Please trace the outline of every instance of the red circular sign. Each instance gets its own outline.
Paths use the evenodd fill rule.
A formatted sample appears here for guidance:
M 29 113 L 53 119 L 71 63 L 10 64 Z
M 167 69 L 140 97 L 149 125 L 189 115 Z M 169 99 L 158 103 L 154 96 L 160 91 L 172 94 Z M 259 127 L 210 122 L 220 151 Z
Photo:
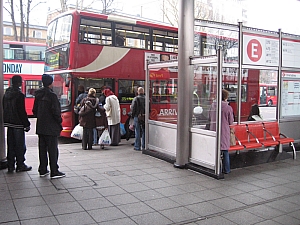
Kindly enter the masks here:
M 255 62 L 259 61 L 262 55 L 262 47 L 259 41 L 255 39 L 253 39 L 249 41 L 247 47 L 247 54 L 249 58 L 251 61 Z

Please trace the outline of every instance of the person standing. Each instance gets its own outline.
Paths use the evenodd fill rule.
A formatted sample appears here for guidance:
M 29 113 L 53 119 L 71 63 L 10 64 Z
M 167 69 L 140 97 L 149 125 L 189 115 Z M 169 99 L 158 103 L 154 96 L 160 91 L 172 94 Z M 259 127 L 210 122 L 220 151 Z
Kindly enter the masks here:
M 142 113 L 143 114 L 145 114 L 145 100 L 144 89 L 141 87 L 139 87 L 137 92 L 138 94 L 133 100 L 131 105 L 132 117 L 134 118 L 135 136 L 134 150 L 140 151 L 142 149 L 140 148 L 145 149 L 145 124 L 140 124 L 138 119 L 138 115 Z M 142 132 L 142 146 L 141 145 L 141 130 Z
M 228 149 L 230 148 L 230 125 L 233 124 L 234 119 L 232 106 L 228 105 L 228 104 L 227 100 L 229 95 L 228 91 L 223 89 L 222 92 L 221 114 L 221 143 L 220 147 L 223 154 L 223 172 L 226 174 L 230 173 L 230 161 Z M 210 124 L 210 130 L 216 131 L 216 102 L 214 102 L 211 107 L 210 114 L 211 121 Z
M 26 148 L 25 139 L 25 135 L 24 131 L 27 132 L 30 130 L 30 124 L 25 108 L 25 95 L 22 93 L 20 88 L 22 84 L 22 77 L 18 75 L 12 76 L 12 85 L 6 91 L 3 98 L 3 113 L 4 127 L 7 127 L 7 152 L 8 172 L 13 172 L 15 169 L 15 163 L 16 165 L 16 172 L 29 171 L 33 168 L 25 164 L 25 158 Z
M 79 123 L 83 128 L 82 149 L 85 150 L 92 150 L 93 140 L 97 142 L 97 136 L 96 123 L 95 116 L 96 110 L 99 106 L 99 100 L 96 96 L 96 91 L 94 88 L 90 88 L 88 92 L 88 93 L 87 97 L 82 100 L 81 103 L 81 109 L 79 113 Z M 94 129 L 96 132 L 96 137 L 94 137 Z
M 120 107 L 119 100 L 109 88 L 106 88 L 103 92 L 106 97 L 105 102 L 104 109 L 106 110 L 106 114 L 108 123 L 108 128 L 111 140 L 111 146 L 117 146 L 121 140 L 120 125 Z
M 76 105 L 81 104 L 82 99 L 86 98 L 88 96 L 88 92 L 90 88 L 88 87 L 87 86 L 86 90 L 78 95 L 75 101 Z
M 41 177 L 43 177 L 49 174 L 48 168 L 48 155 L 49 157 L 49 161 L 51 174 L 50 175 L 51 179 L 66 177 L 65 173 L 59 171 L 58 160 L 59 153 L 58 148 L 58 137 L 62 129 L 61 106 L 56 94 L 52 91 L 53 83 L 53 79 L 51 75 L 43 74 L 42 79 L 43 87 L 39 89 L 35 92 L 35 99 L 33 109 L 33 115 L 37 118 L 36 127 L 36 134 L 38 134 L 39 162 L 40 160 L 38 171 Z
M 101 105 L 104 106 L 105 104 L 105 100 L 106 98 L 104 94 L 104 90 L 106 89 L 106 86 L 102 86 L 100 89 L 101 93 L 100 91 L 99 99 L 99 103 L 103 104 Z

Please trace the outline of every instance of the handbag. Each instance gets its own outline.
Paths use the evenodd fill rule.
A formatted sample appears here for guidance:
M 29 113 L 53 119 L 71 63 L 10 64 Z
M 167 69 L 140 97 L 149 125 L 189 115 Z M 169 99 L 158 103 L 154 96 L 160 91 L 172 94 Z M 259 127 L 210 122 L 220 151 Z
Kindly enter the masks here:
M 138 116 L 138 120 L 139 124 L 145 124 L 145 114 L 140 113 Z
M 234 129 L 230 128 L 230 146 L 235 146 L 236 144 L 235 133 Z
M 83 127 L 79 124 L 75 126 L 71 134 L 71 137 L 79 140 L 82 140 L 83 134 Z
M 108 129 L 105 129 L 99 139 L 98 142 L 99 145 L 110 145 L 111 143 L 111 139 L 109 134 Z

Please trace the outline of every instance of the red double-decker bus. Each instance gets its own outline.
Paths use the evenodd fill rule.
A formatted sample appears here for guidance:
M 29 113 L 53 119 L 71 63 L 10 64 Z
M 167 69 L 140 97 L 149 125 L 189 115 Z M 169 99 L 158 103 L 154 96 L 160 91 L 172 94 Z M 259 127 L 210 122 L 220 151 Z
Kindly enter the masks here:
M 259 92 L 260 96 L 259 101 L 259 105 L 275 106 L 277 103 L 277 83 L 272 84 L 260 83 L 259 86 Z
M 73 128 L 78 122 L 73 111 L 75 100 L 78 95 L 78 86 L 93 87 L 100 93 L 101 86 L 110 86 L 119 99 L 121 108 L 121 122 L 125 124 L 132 100 L 135 96 L 137 88 L 145 85 L 145 73 L 148 60 L 152 62 L 158 62 L 177 59 L 178 43 L 178 29 L 164 24 L 116 15 L 104 15 L 95 13 L 79 11 L 71 11 L 60 15 L 50 22 L 47 33 L 47 46 L 45 71 L 54 77 L 54 90 L 57 94 L 61 104 L 63 123 L 63 129 L 61 136 L 69 137 Z M 151 108 L 150 119 L 175 123 L 177 118 L 177 68 L 161 68 L 163 69 L 150 71 L 150 93 L 146 93 L 150 97 Z M 216 91 L 211 85 L 215 77 L 211 71 L 209 76 L 203 72 L 199 74 L 196 70 L 194 81 L 195 90 L 199 96 L 197 103 L 208 106 L 214 98 Z M 243 103 L 244 117 L 248 117 L 250 106 L 255 101 L 251 93 L 257 93 L 251 86 L 248 75 L 252 73 L 246 72 L 243 78 L 244 89 L 243 96 Z M 197 51 L 201 55 L 208 55 L 212 45 L 220 45 L 215 40 L 209 39 L 208 35 L 203 33 L 196 34 L 200 47 Z M 236 93 L 237 86 L 236 82 L 236 70 L 234 76 L 232 72 L 228 76 L 224 75 L 224 88 L 233 89 L 232 94 Z M 231 48 L 237 48 L 236 40 L 231 40 L 232 44 Z M 236 103 L 233 95 L 231 101 L 234 109 L 236 109 Z M 207 107 L 203 107 L 206 112 L 202 114 L 207 116 Z M 202 101 L 203 96 L 211 101 Z M 205 123 L 205 118 L 199 123 Z
M 22 76 L 23 82 L 21 89 L 25 96 L 25 106 L 28 116 L 33 116 L 32 109 L 34 101 L 34 95 L 35 91 L 42 86 L 41 77 L 44 72 L 45 58 L 45 53 L 46 45 L 44 44 L 25 42 L 7 41 L 3 41 L 3 59 L 4 91 L 11 85 L 11 79 L 14 75 L 18 75 Z
M 130 111 L 130 105 L 135 95 L 137 87 L 145 85 L 145 71 L 148 60 L 156 62 L 176 58 L 178 47 L 178 39 L 177 28 L 157 23 L 152 23 L 145 21 L 141 21 L 127 17 L 112 15 L 103 15 L 95 13 L 76 11 L 72 11 L 59 16 L 49 23 L 47 34 L 46 67 L 47 73 L 54 76 L 54 90 L 57 94 L 61 104 L 63 123 L 63 130 L 61 136 L 69 137 L 72 130 L 78 122 L 73 111 L 75 100 L 78 95 L 78 86 L 82 84 L 85 88 L 90 87 L 94 87 L 99 94 L 102 86 L 110 86 L 119 99 L 121 108 L 121 122 L 124 124 L 128 117 L 127 113 Z M 162 104 L 168 104 L 167 100 L 174 102 L 177 85 L 174 78 L 171 77 L 172 71 L 166 70 L 152 72 L 150 76 L 153 83 L 161 96 L 160 102 L 165 102 L 156 107 L 152 108 L 153 112 L 153 119 L 155 112 L 161 112 L 157 107 L 163 107 Z M 168 115 L 172 111 L 168 111 Z

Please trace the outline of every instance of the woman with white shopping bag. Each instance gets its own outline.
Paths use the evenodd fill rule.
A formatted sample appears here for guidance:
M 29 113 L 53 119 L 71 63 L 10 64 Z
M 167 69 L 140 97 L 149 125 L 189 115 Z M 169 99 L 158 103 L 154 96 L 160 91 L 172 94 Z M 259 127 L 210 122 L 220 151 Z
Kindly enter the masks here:
M 110 135 L 111 141 L 111 146 L 117 146 L 121 140 L 120 127 L 120 121 L 121 117 L 120 112 L 120 107 L 119 100 L 109 88 L 106 88 L 103 93 L 106 97 L 105 102 L 104 109 L 105 107 L 107 117 L 108 125 L 108 130 Z

